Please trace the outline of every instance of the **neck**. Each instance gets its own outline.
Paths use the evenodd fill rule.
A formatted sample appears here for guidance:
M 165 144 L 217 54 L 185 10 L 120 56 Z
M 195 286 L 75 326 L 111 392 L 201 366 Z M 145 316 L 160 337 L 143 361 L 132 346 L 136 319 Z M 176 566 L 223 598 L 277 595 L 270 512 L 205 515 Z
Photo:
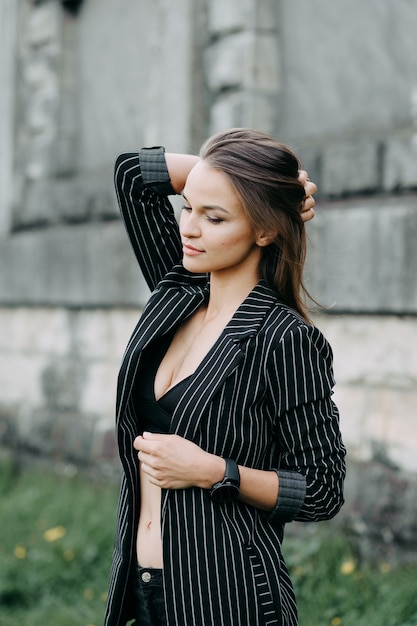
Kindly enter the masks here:
M 230 279 L 227 277 L 214 272 L 210 277 L 210 296 L 207 311 L 207 316 L 214 316 L 223 314 L 232 316 L 260 280 L 257 274 L 238 277 L 234 276 Z

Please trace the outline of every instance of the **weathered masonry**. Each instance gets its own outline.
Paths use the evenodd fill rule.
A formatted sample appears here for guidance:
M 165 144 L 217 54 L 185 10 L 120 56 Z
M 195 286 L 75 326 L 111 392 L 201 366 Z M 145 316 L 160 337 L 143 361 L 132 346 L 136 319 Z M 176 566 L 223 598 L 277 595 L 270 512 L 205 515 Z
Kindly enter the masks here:
M 118 467 L 113 434 L 115 383 L 121 354 L 147 295 L 119 219 L 112 184 L 113 158 L 122 151 L 159 143 L 174 151 L 196 151 L 202 140 L 216 129 L 247 125 L 272 133 L 293 146 L 319 187 L 317 216 L 308 227 L 310 242 L 307 280 L 311 291 L 329 310 L 316 318 L 335 349 L 336 396 L 351 462 L 368 468 L 371 485 L 384 484 L 395 509 L 400 493 L 407 536 L 414 536 L 412 506 L 417 470 L 417 444 L 414 434 L 417 411 L 417 157 L 417 5 L 406 0 L 391 2 L 347 0 L 185 0 L 149 2 L 145 0 L 3 0 L 0 8 L 0 438 L 2 446 L 36 458 L 112 471 Z M 365 497 L 353 469 L 349 484 L 351 499 L 362 510 L 373 498 Z

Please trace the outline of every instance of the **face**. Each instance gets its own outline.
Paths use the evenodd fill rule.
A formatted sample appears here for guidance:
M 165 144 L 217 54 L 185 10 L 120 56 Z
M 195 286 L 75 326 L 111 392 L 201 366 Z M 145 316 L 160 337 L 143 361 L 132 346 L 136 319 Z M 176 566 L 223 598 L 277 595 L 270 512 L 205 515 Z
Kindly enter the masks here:
M 185 268 L 192 272 L 197 272 L 235 276 L 238 272 L 257 274 L 260 256 L 256 233 L 245 214 L 235 190 L 226 175 L 201 160 L 189 173 L 183 194 L 184 204 L 180 221 L 180 230 L 183 247 L 183 263 Z

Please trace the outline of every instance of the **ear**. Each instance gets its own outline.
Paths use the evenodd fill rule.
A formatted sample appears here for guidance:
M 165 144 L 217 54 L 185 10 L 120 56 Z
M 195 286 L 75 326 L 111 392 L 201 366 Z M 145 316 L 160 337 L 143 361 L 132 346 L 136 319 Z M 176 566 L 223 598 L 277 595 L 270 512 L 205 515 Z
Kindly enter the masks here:
M 257 235 L 256 244 L 260 247 L 264 247 L 270 245 L 273 241 L 276 235 L 276 233 L 262 233 Z

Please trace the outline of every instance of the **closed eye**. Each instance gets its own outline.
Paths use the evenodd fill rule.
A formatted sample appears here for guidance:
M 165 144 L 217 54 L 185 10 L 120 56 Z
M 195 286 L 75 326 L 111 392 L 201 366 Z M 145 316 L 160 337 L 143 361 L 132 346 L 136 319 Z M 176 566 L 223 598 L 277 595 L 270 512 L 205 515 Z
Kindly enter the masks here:
M 223 219 L 218 217 L 214 217 L 208 214 L 208 211 L 206 214 L 207 221 L 208 221 L 213 224 L 218 224 L 224 221 Z M 184 204 L 181 208 L 183 210 L 190 212 L 192 211 L 192 207 L 188 205 Z

